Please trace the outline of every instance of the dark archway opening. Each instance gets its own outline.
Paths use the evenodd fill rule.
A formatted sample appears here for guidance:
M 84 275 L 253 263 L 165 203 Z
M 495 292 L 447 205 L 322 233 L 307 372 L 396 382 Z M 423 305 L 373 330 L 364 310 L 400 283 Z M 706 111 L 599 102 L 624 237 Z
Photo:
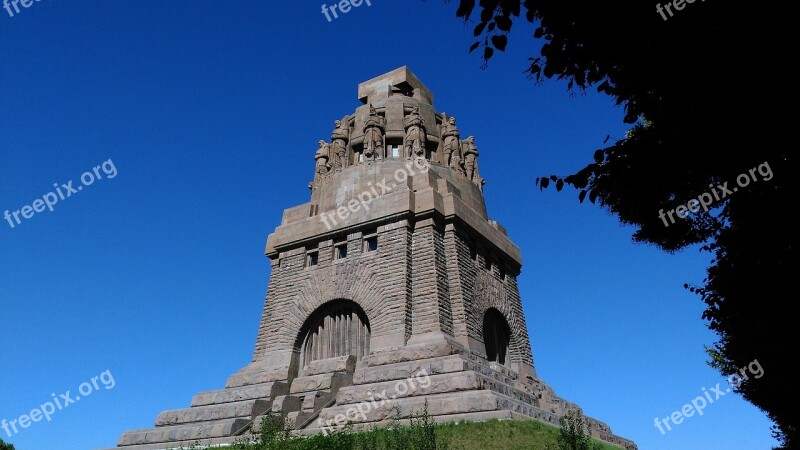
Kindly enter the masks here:
M 351 355 L 361 359 L 369 354 L 370 336 L 370 326 L 366 315 L 359 305 L 349 300 L 336 300 L 321 306 L 308 318 L 301 332 L 301 344 L 299 350 L 301 359 L 300 368 L 315 360 Z
M 509 352 L 511 340 L 511 330 L 504 316 L 497 309 L 491 308 L 484 314 L 483 327 L 483 337 L 488 361 L 492 362 L 496 362 L 507 367 L 510 363 L 509 356 Z

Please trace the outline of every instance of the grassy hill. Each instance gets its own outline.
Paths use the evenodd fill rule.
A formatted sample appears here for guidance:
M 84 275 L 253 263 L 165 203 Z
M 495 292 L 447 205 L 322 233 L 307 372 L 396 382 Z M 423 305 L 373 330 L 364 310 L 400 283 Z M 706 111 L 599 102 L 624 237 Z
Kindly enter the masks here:
M 459 424 L 448 424 L 437 426 L 437 438 L 448 443 L 450 450 L 469 450 L 492 449 L 515 450 L 533 450 L 558 449 L 558 442 L 559 428 L 541 422 L 530 420 L 494 420 L 486 422 L 471 422 Z M 598 441 L 593 441 L 598 445 L 597 450 L 620 450 L 620 447 Z
M 594 440 L 586 447 L 559 447 L 560 428 L 548 424 L 532 420 L 494 420 L 483 422 L 454 423 L 438 425 L 426 417 L 422 417 L 410 426 L 399 426 L 359 432 L 342 431 L 327 435 L 320 434 L 309 437 L 292 437 L 283 427 L 278 418 L 274 423 L 263 422 L 259 442 L 237 444 L 233 448 L 237 450 L 485 450 L 489 449 L 516 450 L 560 450 L 568 448 L 591 450 L 620 450 L 620 447 Z

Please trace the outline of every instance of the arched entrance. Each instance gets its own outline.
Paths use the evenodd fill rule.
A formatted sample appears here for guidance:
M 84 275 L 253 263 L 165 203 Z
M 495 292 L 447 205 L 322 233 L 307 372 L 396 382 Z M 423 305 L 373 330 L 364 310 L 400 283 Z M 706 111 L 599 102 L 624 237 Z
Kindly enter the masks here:
M 510 366 L 509 352 L 511 341 L 511 330 L 504 316 L 496 308 L 489 308 L 484 316 L 483 325 L 483 337 L 488 361 L 495 362 L 501 365 Z
M 361 359 L 369 354 L 370 334 L 370 327 L 365 313 L 356 303 L 348 300 L 336 300 L 321 306 L 308 318 L 301 332 L 300 361 L 300 368 L 315 360 L 351 355 Z

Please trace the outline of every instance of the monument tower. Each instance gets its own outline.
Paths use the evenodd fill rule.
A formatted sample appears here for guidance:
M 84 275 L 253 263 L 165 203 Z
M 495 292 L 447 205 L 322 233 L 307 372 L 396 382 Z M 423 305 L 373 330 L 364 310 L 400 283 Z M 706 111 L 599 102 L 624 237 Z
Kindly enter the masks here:
M 229 443 L 244 433 L 250 423 L 268 412 L 283 415 L 299 433 L 314 433 L 345 418 L 358 426 L 386 424 L 399 411 L 402 418 L 421 410 L 427 400 L 430 415 L 440 421 L 530 418 L 558 425 L 560 417 L 577 406 L 558 397 L 536 374 L 517 281 L 522 265 L 520 252 L 501 225 L 487 216 L 475 138 L 461 133 L 455 117 L 434 110 L 433 95 L 406 66 L 358 85 L 359 108 L 335 121 L 330 140 L 319 140 L 309 202 L 285 210 L 280 224 L 268 238 L 266 248 L 272 270 L 252 362 L 230 377 L 224 389 L 196 394 L 188 408 L 162 412 L 151 429 L 126 432 L 117 444 L 128 449 L 160 449 L 179 445 Z M 634 450 L 634 443 L 614 435 L 606 424 L 588 418 L 592 436 Z M 390 401 L 375 403 L 375 393 L 382 393 Z M 404 382 L 424 374 L 426 383 Z

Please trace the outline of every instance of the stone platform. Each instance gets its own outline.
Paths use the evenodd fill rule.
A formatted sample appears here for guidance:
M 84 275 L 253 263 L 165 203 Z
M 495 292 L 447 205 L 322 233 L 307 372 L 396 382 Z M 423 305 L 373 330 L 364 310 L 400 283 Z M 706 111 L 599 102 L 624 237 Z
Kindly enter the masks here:
M 316 360 L 293 379 L 238 386 L 196 394 L 190 408 L 167 411 L 160 414 L 153 429 L 129 431 L 120 438 L 118 445 L 129 450 L 158 450 L 193 445 L 207 446 L 229 444 L 243 438 L 251 423 L 257 424 L 263 414 L 269 413 L 281 415 L 299 436 L 341 429 L 348 421 L 355 430 L 394 423 L 407 424 L 410 418 L 421 413 L 427 404 L 429 417 L 438 422 L 477 421 L 496 419 L 534 419 L 559 427 L 559 418 L 569 409 L 579 409 L 576 405 L 561 399 L 543 381 L 530 377 L 523 377 L 508 368 L 487 361 L 475 355 L 464 354 L 453 349 L 448 354 L 417 360 L 408 360 L 409 352 L 404 350 L 383 353 L 374 359 L 381 364 L 371 364 L 371 357 L 356 366 L 354 356 Z M 629 450 L 638 448 L 632 441 L 614 435 L 608 425 L 588 417 L 591 436 Z

